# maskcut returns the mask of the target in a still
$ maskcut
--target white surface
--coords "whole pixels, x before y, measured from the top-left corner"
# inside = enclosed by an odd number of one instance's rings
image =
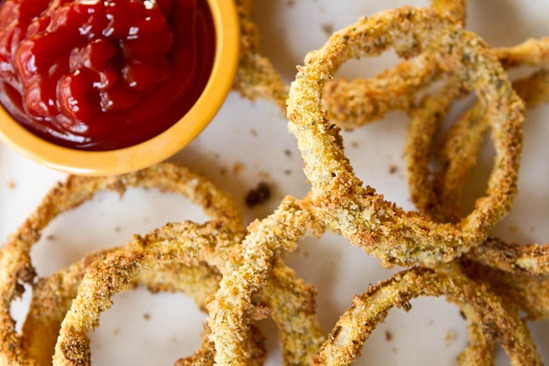
[[[245,210],[246,221],[263,217],[272,211],[286,193],[300,197],[309,190],[301,170],[301,161],[293,136],[287,132],[285,119],[275,107],[262,102],[251,103],[232,93],[214,121],[198,139],[174,158],[209,176],[242,202],[245,193],[263,179],[274,187],[274,195],[268,203],[253,210]],[[202,323],[205,318],[191,301],[182,295],[151,295],[142,289],[115,297],[115,306],[102,317],[102,324],[92,337],[92,350],[94,365],[169,365],[179,357],[190,354],[198,347]],[[202,220],[200,210],[194,209],[182,199],[153,192],[130,191],[121,201],[115,194],[101,194],[92,202],[56,220],[48,229],[33,254],[39,274],[47,275],[98,248],[123,244],[133,233],[144,233],[171,220],[189,219]],[[358,365],[454,365],[456,356],[466,344],[465,325],[457,309],[442,299],[424,298],[412,301],[413,309],[409,314],[396,309],[368,340]],[[323,28],[330,26],[336,30],[353,22],[360,16],[403,5],[404,1],[257,0],[255,16],[260,26],[263,48],[289,82],[293,77],[296,64],[300,64],[306,52],[321,46],[327,37]],[[319,239],[309,239],[300,244],[300,249],[286,260],[304,279],[319,287],[318,310],[324,330],[328,331],[341,313],[349,306],[352,295],[364,292],[369,284],[388,277],[394,272],[381,268],[376,260],[333,234]],[[494,232],[508,241],[546,243],[549,237],[549,166],[547,162],[549,130],[549,105],[528,112],[520,192],[512,212]],[[384,120],[345,135],[347,153],[361,178],[401,206],[411,209],[401,156],[407,121],[403,114],[394,113]],[[469,6],[468,28],[475,31],[493,46],[511,45],[527,38],[549,35],[549,1],[507,0],[471,0]],[[37,166],[0,144],[0,237],[2,241],[21,224],[47,190],[65,175]],[[391,57],[349,65],[342,73],[351,76],[368,76],[395,62]],[[549,364],[549,322],[532,325],[532,330],[544,361]],[[280,365],[275,327],[267,321],[264,328],[268,334],[271,351],[268,365]],[[14,304],[14,314],[24,313],[24,301]],[[489,169],[491,161],[486,157],[480,169]],[[411,1],[411,5],[427,5],[429,1]],[[498,363],[508,362],[499,350]],[[395,175],[388,172],[391,165],[398,167]],[[238,173],[233,170],[236,163],[244,168]]]

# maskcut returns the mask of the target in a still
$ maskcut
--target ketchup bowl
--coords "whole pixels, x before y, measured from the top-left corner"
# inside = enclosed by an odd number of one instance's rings
[[[0,65],[7,76],[3,76],[0,112],[0,138],[8,145],[29,159],[51,168],[73,174],[86,175],[120,174],[144,168],[169,158],[193,140],[211,121],[223,103],[231,88],[239,57],[239,25],[234,0],[138,0],[77,1],[62,1],[64,14],[56,14],[57,9],[48,9],[47,0],[42,0],[44,8],[38,16],[24,20],[30,11],[22,6],[26,0],[8,0],[15,4],[17,23],[27,28],[7,36],[10,46],[0,38]],[[212,37],[207,38],[208,30],[198,21],[186,19],[181,27],[199,23],[199,38],[194,40],[192,57],[188,57],[179,50],[181,46],[180,28],[141,47],[138,38],[140,29],[151,29],[156,34],[170,22],[160,17],[156,22],[150,12],[156,7],[173,18],[174,24],[189,12],[181,7],[201,3],[210,22]],[[151,49],[165,48],[164,43],[175,49],[165,52],[171,63],[167,67],[164,59],[151,54]],[[185,76],[186,70],[203,70],[199,67],[208,67],[200,80]],[[13,43],[18,34],[26,34],[32,40],[22,39],[14,55],[4,55],[14,48]],[[174,92],[183,85],[196,88],[193,92]],[[7,20],[13,9],[0,9],[0,14]],[[204,43],[212,50],[203,54],[196,50]],[[87,34],[94,26],[100,36],[98,40]],[[128,23],[135,12],[140,27]],[[70,41],[80,42],[78,47],[70,49],[66,44]],[[81,14],[87,17],[84,25],[76,24]],[[128,5],[139,8],[144,3],[143,9],[129,10],[121,7]],[[69,26],[78,27],[76,32],[66,31]],[[90,23],[90,19],[103,21],[100,25]],[[122,41],[113,38],[117,33],[122,34]],[[42,53],[47,61],[37,60]],[[153,84],[152,92],[147,91],[147,86]],[[119,69],[112,72],[112,62]],[[175,99],[174,94],[182,95],[181,99]],[[70,37],[68,42],[58,37]],[[59,57],[61,63],[55,63],[55,57]],[[16,60],[8,64],[5,59]],[[192,95],[191,99],[184,99],[186,95]],[[148,63],[141,60],[153,60]]]

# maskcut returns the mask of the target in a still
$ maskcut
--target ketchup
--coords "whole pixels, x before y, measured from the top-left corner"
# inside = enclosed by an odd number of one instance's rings
[[[164,131],[180,119],[195,103],[205,86],[211,72],[215,51],[215,31],[207,0],[4,0],[0,9],[0,101],[9,113],[26,128],[42,138],[62,146],[86,150],[108,150],[126,147],[145,141]]]

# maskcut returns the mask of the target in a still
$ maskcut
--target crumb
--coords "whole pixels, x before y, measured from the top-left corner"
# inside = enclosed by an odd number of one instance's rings
[[[256,321],[258,320],[262,320],[268,318],[270,315],[270,310],[266,303],[264,302],[260,302],[254,309],[252,314],[252,318]]]
[[[117,327],[113,329],[113,333],[114,335],[118,335],[120,333],[120,329],[121,328]]]
[[[219,153],[215,153],[214,156],[214,157],[217,161],[220,157],[220,154]]]
[[[225,168],[221,168],[219,172],[219,173],[221,176],[225,176],[227,174],[227,170]]]
[[[256,129],[251,129],[250,132],[250,134],[254,137],[258,136],[258,133]]]
[[[353,141],[352,140],[351,145],[353,148],[357,148],[359,147],[359,143],[357,141]]]
[[[7,185],[8,189],[14,189],[16,188],[16,184],[15,181],[11,180],[9,181],[8,181]]]
[[[309,251],[305,251],[303,254],[304,257],[307,258],[308,258],[310,254]]]
[[[327,37],[331,36],[334,32],[334,26],[331,24],[325,24],[321,25],[322,30]]]
[[[115,232],[117,233],[121,232],[121,227],[120,226],[116,226],[114,229]]]
[[[397,348],[396,347],[392,347],[391,350],[393,353],[397,353]]]
[[[446,346],[448,346],[457,339],[457,335],[455,331],[451,330],[447,332],[446,333],[444,338]]]
[[[285,148],[284,153],[287,157],[291,157],[292,155],[292,151],[290,149],[286,149]]]
[[[245,198],[246,203],[248,207],[253,207],[265,203],[269,199],[271,195],[271,191],[269,185],[262,181],[258,183],[256,188],[249,191]]]
[[[530,232],[535,232],[537,229],[537,227],[535,226],[530,226],[529,229]]]
[[[236,162],[233,166],[233,171],[235,174],[239,174],[244,168],[244,167],[243,163],[239,162]]]
[[[286,175],[290,175],[292,174],[292,170],[290,169],[286,169],[285,171],[284,169],[284,174]]]
[[[510,225],[509,230],[511,231],[509,232],[516,233],[519,231],[519,230],[517,226],[515,225]]]
[[[389,173],[391,174],[395,174],[398,170],[398,167],[394,165],[390,165],[389,169]]]
[[[387,342],[389,342],[393,339],[393,335],[392,334],[388,329],[385,333],[385,338]]]
[[[287,6],[291,7],[295,4],[294,0],[287,0],[286,2]]]
[[[47,235],[46,238],[47,240],[52,241],[56,239],[55,235],[51,234],[49,235]]]
[[[259,177],[263,179],[269,179],[271,176],[269,172],[264,171],[260,171],[259,173]]]
[[[144,320],[149,320],[151,319],[151,315],[148,313],[144,313],[143,316]]]

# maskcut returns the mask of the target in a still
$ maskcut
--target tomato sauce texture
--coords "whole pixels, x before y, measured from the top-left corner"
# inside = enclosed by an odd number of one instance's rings
[[[198,99],[209,78],[215,54],[215,29],[207,0],[4,0],[0,9],[0,101],[9,113],[26,128],[42,138],[62,146],[86,150],[109,150],[131,146],[151,138],[166,130],[181,118]]]

